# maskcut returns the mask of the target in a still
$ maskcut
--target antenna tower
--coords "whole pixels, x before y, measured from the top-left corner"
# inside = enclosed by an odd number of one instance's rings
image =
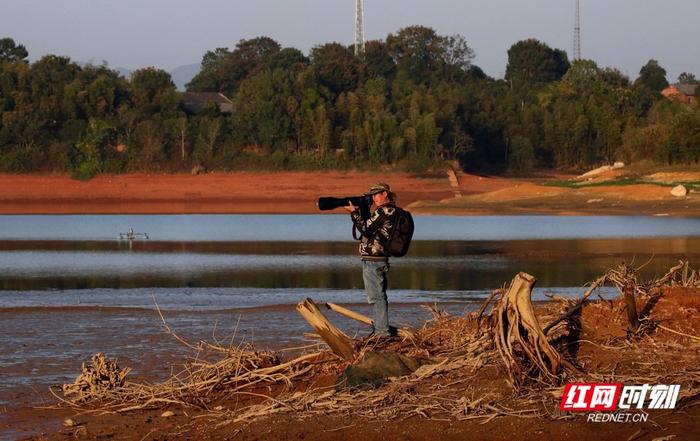
[[[581,59],[580,34],[580,10],[579,6],[580,0],[576,0],[575,26],[574,29],[574,50],[573,59],[577,60]]]
[[[365,45],[364,34],[363,15],[363,6],[364,0],[356,0],[355,21],[355,48],[354,46],[355,54],[358,56],[364,53]]]

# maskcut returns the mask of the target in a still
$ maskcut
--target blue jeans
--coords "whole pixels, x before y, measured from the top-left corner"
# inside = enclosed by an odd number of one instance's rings
[[[388,303],[386,290],[387,288],[387,273],[389,270],[389,263],[381,261],[363,261],[363,278],[369,304],[374,305],[374,331],[375,335],[389,335],[388,310]]]

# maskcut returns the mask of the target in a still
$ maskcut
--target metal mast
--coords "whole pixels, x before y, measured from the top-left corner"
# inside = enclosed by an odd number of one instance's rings
[[[575,26],[574,29],[574,50],[573,59],[577,60],[581,59],[580,34],[580,10],[579,5],[580,1],[576,0]]]
[[[364,53],[365,45],[364,36],[363,13],[363,0],[356,0],[355,21],[355,55],[359,56]]]

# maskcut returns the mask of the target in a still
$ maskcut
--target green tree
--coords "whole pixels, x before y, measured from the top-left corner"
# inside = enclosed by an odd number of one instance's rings
[[[179,96],[169,74],[162,70],[154,68],[146,68],[135,71],[131,76],[129,86],[131,109],[123,110],[121,116],[126,126],[129,154],[129,159],[132,169],[143,170],[162,170],[169,153],[169,148],[177,143],[177,129],[170,121],[181,115],[178,109],[179,103]]]
[[[221,85],[224,81],[224,63],[227,57],[231,55],[227,48],[217,48],[211,51],[207,51],[204,55],[201,62],[200,71],[185,86],[186,90],[191,91],[220,91]]]
[[[234,99],[233,130],[239,142],[243,145],[250,145],[263,146],[270,152],[282,147],[291,138],[292,130],[292,121],[287,112],[287,98],[291,92],[292,83],[288,73],[281,70],[264,70],[244,81]]]
[[[354,130],[361,130],[361,135],[368,159],[375,164],[395,162],[402,159],[403,142],[395,114],[392,111],[390,101],[387,96],[387,82],[382,78],[375,78],[366,82],[363,88],[358,90],[361,107],[364,111],[362,117],[363,121],[355,126]]]
[[[358,57],[338,43],[321,44],[313,49],[308,60],[297,48],[283,48],[267,37],[240,41],[233,50],[218,48],[204,54],[201,71],[189,86],[190,90],[222,91],[234,99],[234,115],[221,115],[214,104],[197,115],[186,116],[179,108],[179,96],[168,74],[155,68],[138,70],[127,80],[105,66],[80,66],[66,58],[51,55],[29,64],[16,43],[3,40],[0,62],[0,170],[13,172],[68,171],[81,177],[132,170],[176,170],[199,161],[211,169],[254,166],[281,167],[395,166],[417,171],[440,165],[446,159],[458,159],[465,168],[480,170],[526,169],[537,166],[582,168],[619,159],[629,160],[647,158],[666,163],[698,162],[699,107],[661,99],[658,89],[664,85],[665,73],[653,60],[644,67],[634,84],[615,68],[601,69],[591,60],[577,60],[569,66],[566,54],[533,39],[515,43],[509,52],[506,81],[490,78],[472,63],[473,53],[463,36],[444,36],[427,27],[412,26],[366,44],[364,56]],[[694,75],[683,73],[680,82],[695,83]],[[342,146],[342,159],[332,152]]]
[[[72,82],[67,85],[64,90],[63,106],[66,112],[73,118],[86,120],[94,117],[108,118],[120,104],[128,99],[128,83],[120,77],[118,73],[109,69],[105,66],[96,66],[87,65],[77,72]]]
[[[419,167],[425,167],[431,165],[432,161],[437,158],[443,147],[438,144],[439,137],[442,130],[437,126],[436,122],[435,113],[430,111],[428,96],[421,96],[419,92],[414,92],[410,98],[407,118],[402,124],[403,132],[403,136],[406,140],[413,165]]]
[[[669,164],[678,163],[691,163],[698,164],[700,161],[700,106],[696,104],[693,106],[684,106],[672,119],[669,126],[669,133],[666,151],[667,155],[666,159]]]
[[[464,75],[469,71],[474,54],[473,50],[469,47],[464,37],[460,35],[446,36],[440,36],[432,28],[421,26],[410,26],[399,30],[398,34],[389,34],[386,41],[387,50],[398,67],[398,71],[402,78],[419,83],[433,82],[437,80],[444,79],[451,81],[463,79]]]
[[[444,38],[440,36],[431,28],[420,26],[410,26],[399,30],[398,34],[389,34],[386,40],[388,50],[399,70],[403,72],[404,76],[418,82],[428,81],[437,72],[441,70],[445,55]]]
[[[197,137],[195,145],[194,156],[196,161],[201,164],[210,165],[215,154],[215,149],[217,141],[220,137],[221,133],[221,123],[219,118],[207,117],[206,116],[198,119],[197,131]]]
[[[48,55],[30,65],[26,80],[21,89],[13,93],[19,111],[15,135],[16,145],[32,146],[32,148],[41,149],[57,140],[65,141],[64,148],[68,151],[72,148],[72,144],[78,141],[81,133],[72,130],[66,132],[67,125],[79,118],[84,119],[80,127],[85,127],[85,115],[75,115],[72,103],[74,97],[69,86],[75,81],[80,72],[81,68],[66,57]],[[35,156],[33,167],[40,166]],[[79,124],[71,124],[71,128],[76,128]]]
[[[338,43],[330,43],[314,47],[310,53],[311,64],[314,68],[320,83],[328,88],[332,93],[336,94],[356,88],[360,77],[360,65],[359,61],[350,50],[350,49]]]
[[[217,48],[212,51],[207,51],[202,59],[201,66],[202,70],[214,69],[229,56],[231,55],[227,48]]]
[[[666,70],[660,66],[657,60],[652,59],[647,62],[647,64],[641,68],[638,79],[634,83],[642,85],[655,92],[659,92],[668,87],[668,82],[666,78]]]
[[[161,121],[154,119],[147,119],[139,122],[134,131],[134,137],[139,149],[130,151],[131,155],[130,159],[132,167],[137,170],[152,170],[156,171],[160,170],[165,158],[165,150],[166,132]]]
[[[530,168],[534,165],[535,159],[535,152],[532,143],[529,138],[521,135],[516,135],[511,139],[509,161],[513,167],[519,170],[525,170]]]
[[[570,68],[570,64],[566,52],[558,49],[552,49],[547,45],[535,39],[529,39],[520,41],[511,46],[508,52],[508,62],[505,77],[507,81],[517,85],[539,83],[547,83],[560,80]]]
[[[485,73],[479,66],[472,64],[466,72],[467,76],[468,79],[475,80],[484,80],[489,79],[493,82],[493,79],[489,78]]]
[[[553,165],[584,168],[602,162],[610,162],[619,156],[627,123],[634,120],[636,105],[633,92],[628,80],[616,70],[601,69],[591,60],[577,60],[560,82],[551,84],[539,94],[539,103],[543,111],[543,146],[545,151],[551,152]]]
[[[680,74],[678,78],[678,82],[682,84],[688,84],[692,85],[694,84],[698,84],[698,81],[693,73],[685,72],[684,72]]]
[[[17,45],[12,38],[2,38],[0,41],[0,61],[21,61],[25,60],[28,56],[28,52],[23,44]]]
[[[243,39],[238,42],[234,50],[230,52],[223,48],[219,48],[212,52],[207,52],[203,58],[201,71],[185,87],[190,91],[214,91],[221,92],[229,96],[233,96],[242,81],[250,76],[254,75],[265,67],[268,59],[273,55],[280,51],[280,45],[274,40],[268,37],[262,36],[251,39]]]
[[[305,65],[309,64],[309,60],[302,52],[295,48],[288,47],[282,49],[278,52],[270,55],[266,62],[267,68],[273,70],[277,69],[286,70],[291,70],[297,65]]]
[[[365,42],[365,51],[363,57],[367,72],[370,77],[390,78],[394,76],[396,69],[396,65],[390,53],[389,53],[387,45],[383,41],[377,40],[373,40]]]
[[[103,121],[98,119],[90,119],[87,129],[82,140],[76,144],[73,159],[73,165],[72,176],[76,179],[86,180],[91,178],[102,172],[103,157],[106,146],[114,137],[114,130],[110,125]]]
[[[163,70],[150,67],[148,68],[140,69],[132,73],[130,83],[130,91],[132,103],[134,108],[140,116],[144,117],[154,115],[158,117],[162,117],[169,113],[176,111],[179,104],[179,98],[174,84],[171,79],[170,74]]]
[[[332,139],[332,133],[331,122],[324,104],[319,104],[311,113],[310,118],[312,122],[313,132],[313,144],[320,157],[323,158],[327,155],[331,147]]]
[[[465,74],[469,72],[471,68],[471,63],[475,55],[473,50],[468,44],[464,36],[456,34],[451,36],[443,37],[443,46],[444,50],[443,61],[443,73],[442,77],[449,80],[460,80],[464,78]]]

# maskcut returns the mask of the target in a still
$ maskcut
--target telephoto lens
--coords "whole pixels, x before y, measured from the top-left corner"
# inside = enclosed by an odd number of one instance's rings
[[[349,205],[350,198],[321,197],[319,197],[317,204],[319,210],[323,211],[332,210],[341,207]]]
[[[342,198],[330,197],[319,197],[317,204],[320,211],[325,211],[347,206],[351,203],[362,211],[368,211],[372,203],[370,196],[351,196]]]

